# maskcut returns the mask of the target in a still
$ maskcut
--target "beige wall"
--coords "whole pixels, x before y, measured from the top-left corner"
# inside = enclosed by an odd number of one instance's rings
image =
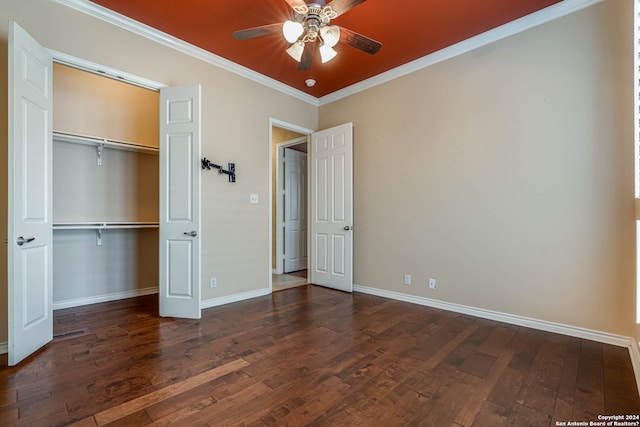
[[[271,147],[269,139],[269,118],[275,118],[307,128],[317,128],[317,108],[311,105],[108,24],[47,0],[0,0],[0,23],[14,19],[46,47],[105,65],[132,74],[170,85],[202,84],[202,155],[219,164],[236,163],[237,182],[231,185],[224,176],[213,173],[202,173],[202,254],[203,300],[267,288],[271,267],[269,263],[269,154]],[[6,163],[7,131],[6,113],[7,91],[5,83],[0,87],[0,136],[0,160]],[[0,77],[6,82],[6,60],[7,42],[6,23],[0,26]],[[6,262],[1,261],[0,306],[6,314]],[[6,225],[6,198],[0,193],[0,221]],[[0,342],[6,342],[6,315],[0,317]],[[259,205],[248,204],[250,193],[260,194]],[[211,290],[208,286],[210,276],[217,277],[218,288]],[[0,192],[6,193],[6,176],[0,177]],[[0,250],[1,259],[6,260],[6,249],[4,245]]]
[[[635,271],[633,185],[632,0],[609,0],[555,21],[320,108],[320,129],[348,121],[354,122],[354,186],[355,196],[354,279],[356,284],[627,336],[634,335]],[[427,286],[428,277],[437,278],[438,288],[430,291]],[[413,286],[403,286],[404,273],[413,274]]]

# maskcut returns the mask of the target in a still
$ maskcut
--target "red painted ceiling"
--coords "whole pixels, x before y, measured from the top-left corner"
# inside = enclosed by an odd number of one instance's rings
[[[232,36],[233,31],[263,25],[282,22],[293,17],[292,8],[283,0],[91,0],[95,3],[166,33],[316,97],[320,97],[376,75],[554,4],[563,0],[368,0],[330,22],[347,28],[383,43],[382,49],[374,56],[340,42],[335,48],[339,54],[331,61],[322,65],[316,53],[310,71],[297,71],[297,64],[285,51],[289,45],[281,34],[270,35],[247,40],[235,40]],[[309,77],[318,81],[314,87],[308,88],[304,83]]]

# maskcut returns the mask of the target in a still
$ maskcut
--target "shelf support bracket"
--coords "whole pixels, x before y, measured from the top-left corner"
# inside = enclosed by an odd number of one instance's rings
[[[96,244],[97,246],[101,246],[102,244],[102,237],[103,231],[107,226],[106,224],[102,224],[99,228],[96,229]]]
[[[97,164],[98,166],[102,166],[102,155],[104,148],[105,144],[103,143],[99,143],[97,146],[96,150],[97,152]]]

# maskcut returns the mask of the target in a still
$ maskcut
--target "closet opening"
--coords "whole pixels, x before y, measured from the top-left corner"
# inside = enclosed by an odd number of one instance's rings
[[[53,310],[158,293],[159,280],[159,115],[160,95],[157,91],[59,63],[53,63],[53,256]]]

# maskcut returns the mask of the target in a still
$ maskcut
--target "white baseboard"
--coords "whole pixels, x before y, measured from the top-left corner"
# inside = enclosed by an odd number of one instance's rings
[[[4,354],[8,353],[8,342],[0,342],[0,354]]]
[[[211,308],[222,305],[245,300],[257,297],[259,297],[271,294],[271,289],[267,288],[257,290],[221,297],[201,301],[200,305],[201,309]]]
[[[628,348],[633,347],[633,338],[588,329],[509,314],[462,305],[421,297],[410,295],[363,286],[354,285],[354,291],[417,304],[473,316],[497,321],[531,328],[580,338]],[[636,376],[640,372],[636,369]]]
[[[53,303],[53,310],[76,307],[86,305],[105,302],[113,301],[158,293],[158,289],[156,285],[155,287],[151,287],[134,290],[101,295],[90,297],[70,300],[58,301]]]

